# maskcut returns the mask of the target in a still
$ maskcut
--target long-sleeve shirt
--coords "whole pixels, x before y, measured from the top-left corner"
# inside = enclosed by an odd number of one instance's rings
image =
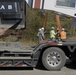
[[[55,38],[56,33],[54,32],[56,31],[52,30],[50,32],[50,38]]]

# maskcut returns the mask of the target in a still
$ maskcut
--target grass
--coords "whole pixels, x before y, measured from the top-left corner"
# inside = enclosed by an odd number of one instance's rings
[[[36,40],[36,43],[35,41],[24,39],[26,40],[23,39],[19,41],[23,44],[21,45],[28,46],[34,46],[38,44]]]
[[[21,42],[23,46],[34,46],[38,44],[38,39],[32,40],[32,37],[31,39],[29,38],[22,38],[18,40],[20,41],[17,41],[17,37],[12,35],[2,38],[0,38],[0,41],[3,42]],[[71,41],[75,41],[76,40],[76,36],[73,37],[74,36],[68,37],[67,41],[68,40]],[[47,37],[46,38],[47,40]]]
[[[38,40],[34,41],[30,39],[26,38],[22,38],[17,41],[17,37],[15,36],[11,36],[10,34],[10,36],[2,38],[0,38],[0,41],[3,42],[21,42],[23,44],[21,45],[28,46],[34,46],[38,44]]]

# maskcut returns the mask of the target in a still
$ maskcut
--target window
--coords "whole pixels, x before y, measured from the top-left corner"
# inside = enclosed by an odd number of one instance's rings
[[[62,6],[69,7],[73,7],[74,9],[75,5],[75,0],[57,0],[56,3],[57,6]]]

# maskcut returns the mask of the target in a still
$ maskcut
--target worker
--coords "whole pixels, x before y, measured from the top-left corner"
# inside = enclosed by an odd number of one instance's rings
[[[52,27],[50,33],[50,38],[54,43],[55,41],[55,36],[56,34],[54,30],[56,28]]]
[[[62,30],[60,34],[61,41],[64,41],[62,42],[66,41],[66,37],[67,39],[66,34],[64,27],[63,29],[62,27]]]
[[[43,41],[42,32],[41,34],[41,29],[40,27],[38,34],[37,35],[38,39],[38,43],[40,43],[40,41]]]
[[[42,38],[44,41],[45,38],[44,33],[45,35],[44,28],[43,26],[41,29]]]
[[[60,35],[59,28],[57,28],[56,37],[56,41],[60,41]]]

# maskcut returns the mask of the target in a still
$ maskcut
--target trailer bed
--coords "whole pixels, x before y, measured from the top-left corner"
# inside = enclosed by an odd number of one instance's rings
[[[61,41],[62,45],[69,46],[71,45],[72,46],[76,45],[76,42],[74,41],[65,41],[67,42],[62,42]]]
[[[53,42],[50,40],[46,40],[39,42],[42,44],[46,44],[55,45],[68,46],[75,46],[76,45],[76,41],[67,41],[63,42],[61,41]]]

